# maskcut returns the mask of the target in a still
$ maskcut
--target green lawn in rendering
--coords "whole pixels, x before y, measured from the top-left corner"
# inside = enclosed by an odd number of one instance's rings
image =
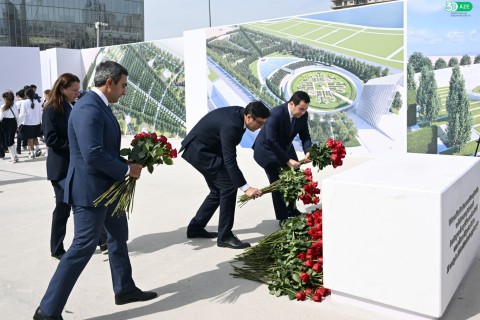
[[[310,107],[321,110],[333,110],[350,104],[355,99],[356,93],[355,86],[347,79],[337,73],[323,70],[305,72],[296,77],[292,82],[291,88],[292,92],[299,90],[308,92],[311,98]]]
[[[328,21],[320,21],[297,18],[278,21],[267,21],[257,22],[246,25],[251,28],[267,33],[309,44],[318,48],[336,52],[378,63],[390,67],[398,69],[403,69],[403,29],[397,29],[377,28],[347,25]]]

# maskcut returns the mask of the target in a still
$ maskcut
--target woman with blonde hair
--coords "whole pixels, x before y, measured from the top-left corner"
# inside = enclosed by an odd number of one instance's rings
[[[0,120],[2,124],[3,130],[3,145],[8,148],[11,158],[10,162],[14,163],[18,162],[18,155],[16,154],[16,150],[14,146],[15,140],[15,134],[17,130],[18,107],[14,102],[14,95],[12,91],[7,91],[2,94],[2,97],[5,103],[0,107]]]

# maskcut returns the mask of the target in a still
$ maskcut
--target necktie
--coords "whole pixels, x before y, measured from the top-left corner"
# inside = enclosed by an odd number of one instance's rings
[[[296,118],[294,117],[291,118],[290,127],[290,134],[293,134],[296,121]]]

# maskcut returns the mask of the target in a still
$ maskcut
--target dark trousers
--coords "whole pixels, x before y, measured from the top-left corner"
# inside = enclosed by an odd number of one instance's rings
[[[2,129],[0,129],[0,158],[4,158],[5,156],[5,151],[7,148],[7,147],[4,143],[4,134]]]
[[[288,208],[280,192],[273,192],[271,193],[275,214],[277,220],[283,220],[295,215],[295,203],[290,204]],[[264,168],[270,183],[272,183],[279,179],[280,167],[268,167]]]
[[[27,139],[23,139],[17,138],[17,141],[16,150],[19,155],[21,152],[21,147],[22,147],[26,148],[28,145],[28,141]]]
[[[40,307],[47,315],[57,317],[61,315],[68,298],[78,278],[93,254],[101,236],[104,225],[109,235],[108,240],[108,252],[114,293],[118,294],[130,292],[136,288],[135,284],[132,278],[132,271],[127,247],[128,233],[128,225],[126,215],[120,217],[112,216],[114,205],[107,207],[102,206],[96,207],[82,207],[73,205],[74,232],[74,236],[72,244],[60,261],[41,302]]]
[[[214,174],[202,173],[211,192],[207,196],[198,210],[195,216],[191,221],[188,227],[189,230],[193,231],[205,228],[219,206],[220,207],[218,233],[218,239],[223,240],[232,235],[232,230],[234,222],[237,190],[233,185],[229,175],[226,169],[223,166],[220,171]]]
[[[71,206],[63,201],[64,197],[64,192],[63,188],[59,185],[57,181],[51,181],[55,194],[55,200],[56,204],[52,216],[51,235],[50,240],[51,254],[59,256],[63,255],[65,252],[63,243],[66,233],[67,221],[70,215]]]

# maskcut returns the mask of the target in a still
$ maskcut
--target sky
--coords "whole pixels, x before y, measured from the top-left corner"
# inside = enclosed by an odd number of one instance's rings
[[[145,41],[159,40],[174,37],[183,37],[183,30],[189,30],[240,23],[250,22],[260,20],[284,17],[331,10],[331,0],[325,0],[211,0],[144,0],[145,26]]]
[[[268,19],[319,12],[331,11],[331,0],[183,0],[144,0],[145,10],[145,40],[150,41],[178,37],[183,37],[183,30],[188,30]],[[468,16],[454,16],[445,10],[446,0],[407,0],[406,30],[407,36],[407,51],[409,56],[417,50],[425,55],[436,56],[463,55],[465,54],[474,55],[480,54],[480,11],[479,0],[471,0],[473,10],[468,12]]]
[[[407,49],[409,57],[414,52],[420,52],[427,56],[451,56],[476,55],[480,54],[480,2],[477,0],[470,0],[474,8],[464,16],[454,16],[445,9],[446,1],[436,0],[407,0]]]

